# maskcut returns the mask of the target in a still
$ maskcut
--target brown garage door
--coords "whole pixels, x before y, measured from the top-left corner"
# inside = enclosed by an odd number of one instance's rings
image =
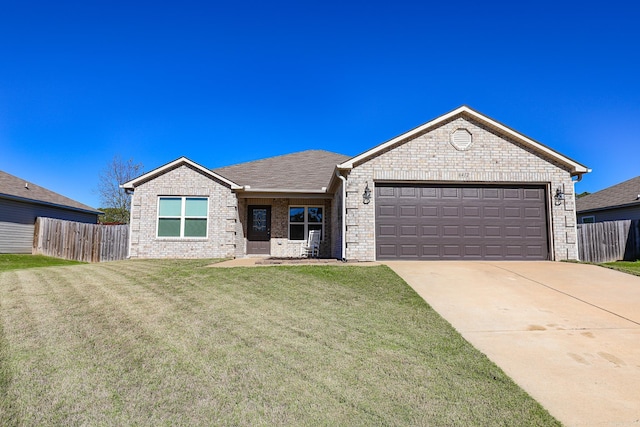
[[[477,185],[462,186],[440,185],[408,185],[376,184],[376,254],[378,260],[403,259],[427,259],[548,260],[548,233],[545,190],[545,186],[499,186]]]

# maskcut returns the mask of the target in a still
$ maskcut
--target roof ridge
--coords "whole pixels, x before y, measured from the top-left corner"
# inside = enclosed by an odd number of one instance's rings
[[[308,149],[289,153],[276,155],[268,157],[236,163],[224,166],[210,169],[213,171],[225,169],[231,167],[247,165],[253,163],[261,162],[285,157],[289,156],[298,155],[303,153],[318,152],[323,152],[328,153],[334,155],[338,155],[343,156],[348,159],[350,156],[322,149]]]

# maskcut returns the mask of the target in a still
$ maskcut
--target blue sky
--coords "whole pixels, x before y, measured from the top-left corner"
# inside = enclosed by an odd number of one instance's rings
[[[543,1],[531,2],[323,1],[153,2],[35,1],[0,2],[0,169],[97,208],[98,172],[116,155],[136,160],[148,171],[183,155],[210,168],[308,149],[323,149],[353,156],[455,108],[465,104],[594,169],[576,187],[577,191],[595,191],[639,175],[640,105],[640,7],[628,2]]]

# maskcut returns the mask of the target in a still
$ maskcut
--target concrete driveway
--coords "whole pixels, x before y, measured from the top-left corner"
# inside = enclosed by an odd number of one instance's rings
[[[570,426],[640,426],[640,278],[600,267],[589,265],[553,262],[405,262],[384,262],[403,278],[439,313],[446,319],[471,343],[504,370],[517,383],[564,424]]]

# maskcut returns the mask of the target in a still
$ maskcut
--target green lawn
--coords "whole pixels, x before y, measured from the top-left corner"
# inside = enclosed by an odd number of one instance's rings
[[[0,425],[332,425],[394,425],[473,426],[560,425],[552,417],[492,363],[465,341],[386,266],[305,266],[220,269],[208,268],[203,261],[131,261],[7,271],[0,273]]]
[[[619,261],[615,262],[600,264],[608,268],[614,269],[620,271],[630,274],[640,276],[640,261],[629,262],[627,261]]]
[[[39,255],[19,254],[0,254],[0,272],[16,269],[20,269],[52,266],[81,264],[79,261],[71,261]]]

